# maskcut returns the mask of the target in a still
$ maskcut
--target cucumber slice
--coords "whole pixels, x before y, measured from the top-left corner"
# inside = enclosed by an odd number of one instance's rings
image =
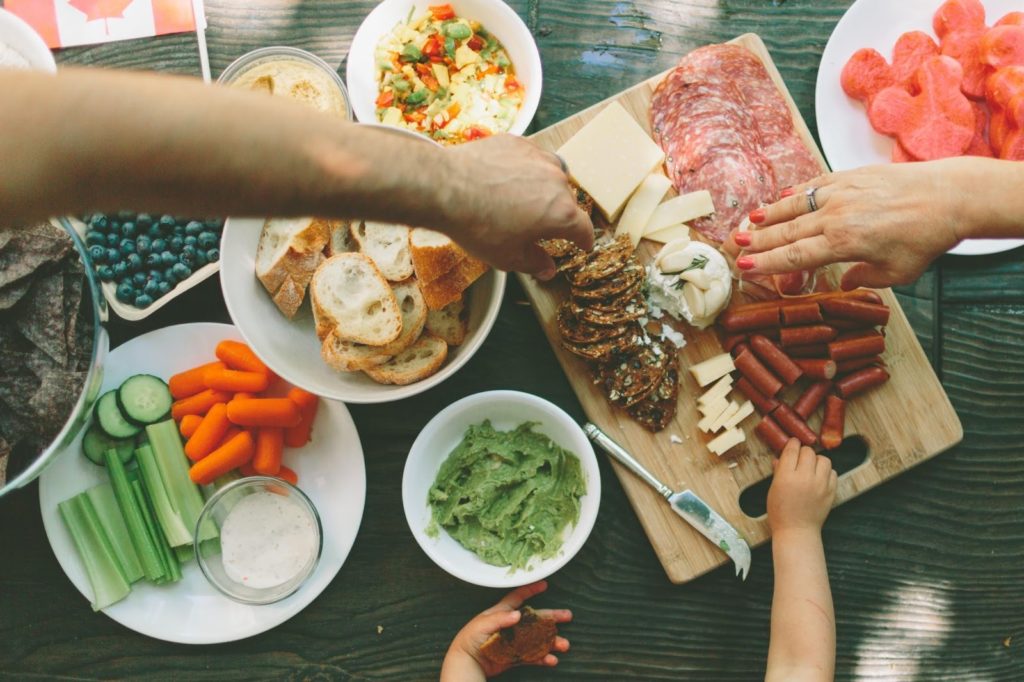
[[[117,395],[118,390],[112,390],[102,395],[96,403],[95,412],[95,419],[101,429],[110,437],[116,439],[121,439],[133,437],[140,431],[141,427],[129,422],[118,406]]]
[[[150,375],[140,374],[130,377],[122,383],[117,392],[117,403],[122,412],[128,420],[140,425],[146,425],[158,422],[164,418],[171,409],[173,399],[166,383],[157,377]]]
[[[88,428],[83,438],[82,445],[83,454],[92,462],[100,466],[105,466],[103,456],[108,449],[115,449],[122,463],[128,463],[132,458],[134,451],[134,439],[130,438],[120,439],[114,439],[104,432],[99,425],[93,423]]]

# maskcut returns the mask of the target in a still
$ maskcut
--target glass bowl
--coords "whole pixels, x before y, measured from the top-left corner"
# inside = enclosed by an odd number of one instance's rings
[[[198,563],[204,575],[212,586],[231,599],[244,604],[257,605],[270,604],[284,599],[295,593],[315,571],[320,561],[323,545],[323,534],[320,516],[310,499],[298,488],[280,479],[266,476],[252,476],[235,481],[218,490],[206,503],[197,521],[195,552]],[[225,567],[221,542],[205,543],[200,542],[198,529],[210,521],[221,531],[226,520],[233,509],[246,498],[257,493],[269,493],[283,496],[297,504],[305,518],[309,521],[315,535],[314,552],[301,568],[289,578],[278,584],[264,587],[256,587],[239,582],[232,578]],[[275,535],[270,523],[260,528],[249,528],[249,538],[258,542],[272,542],[281,536]]]

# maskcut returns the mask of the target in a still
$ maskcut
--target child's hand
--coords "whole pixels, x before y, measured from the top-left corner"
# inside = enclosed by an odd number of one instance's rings
[[[517,623],[521,616],[519,609],[527,599],[541,593],[548,588],[545,580],[518,588],[508,594],[494,606],[484,611],[471,620],[454,638],[446,655],[441,673],[442,682],[462,682],[472,680],[480,680],[498,675],[506,670],[508,666],[497,666],[480,653],[480,648],[492,634]],[[538,615],[554,619],[558,623],[570,622],[573,614],[568,610],[537,610]],[[555,638],[554,650],[560,652],[569,651],[569,641],[561,636]],[[530,665],[555,666],[559,661],[553,654],[548,655]]]
[[[835,498],[837,486],[837,473],[832,469],[831,460],[823,455],[817,455],[810,447],[801,447],[798,440],[794,438],[789,441],[778,459],[773,461],[774,477],[767,498],[768,521],[774,535],[786,530],[811,530],[819,532]]]

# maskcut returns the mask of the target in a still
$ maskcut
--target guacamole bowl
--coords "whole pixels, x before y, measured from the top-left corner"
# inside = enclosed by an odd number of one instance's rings
[[[550,576],[571,560],[588,538],[597,516],[602,488],[596,455],[585,433],[566,412],[543,398],[515,391],[491,391],[465,397],[439,412],[422,430],[410,450],[403,475],[402,492],[405,515],[413,536],[427,555],[442,569],[466,582],[484,587],[509,588],[524,585]],[[523,482],[513,473],[508,475],[517,482],[509,486],[489,478],[516,460],[521,470],[536,471]],[[496,522],[496,518],[530,518],[525,527],[511,528],[511,522]],[[462,457],[458,467],[444,465],[450,457]],[[487,489],[500,491],[488,500]],[[516,509],[508,509],[510,500],[515,501]],[[461,483],[470,483],[462,495]]]

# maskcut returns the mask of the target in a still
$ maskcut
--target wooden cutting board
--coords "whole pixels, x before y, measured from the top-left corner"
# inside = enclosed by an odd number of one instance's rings
[[[611,407],[592,379],[586,363],[561,348],[555,310],[569,292],[562,281],[542,285],[531,277],[520,277],[548,338],[590,420],[627,449],[661,480],[676,490],[691,488],[729,521],[755,546],[770,538],[766,517],[750,518],[738,506],[742,491],[770,476],[772,454],[752,432],[759,418],[752,416],[742,423],[748,440],[719,458],[704,447],[710,438],[697,429],[696,398],[702,391],[685,368],[722,352],[715,330],[698,331],[680,324],[688,342],[681,352],[682,383],[677,418],[664,431],[652,435],[620,410]],[[847,407],[846,436],[859,434],[868,444],[868,460],[839,479],[837,504],[843,503],[958,443],[964,437],[960,422],[891,289],[880,293],[893,312],[887,330],[887,349],[884,356],[892,378],[885,386],[851,400]],[[730,560],[670,510],[663,498],[614,460],[613,466],[671,582],[685,583]],[[533,135],[532,141],[554,152],[611,101],[617,101],[650,133],[648,111],[654,87],[663,79],[663,73]],[[732,41],[754,52],[763,62],[788,103],[799,134],[825,170],[827,166],[759,36],[747,34]],[[639,247],[641,260],[647,263],[659,246],[645,240]],[[831,268],[823,274],[834,284],[840,269]],[[815,417],[810,425],[817,430],[821,417]],[[671,442],[675,434],[683,443]]]

